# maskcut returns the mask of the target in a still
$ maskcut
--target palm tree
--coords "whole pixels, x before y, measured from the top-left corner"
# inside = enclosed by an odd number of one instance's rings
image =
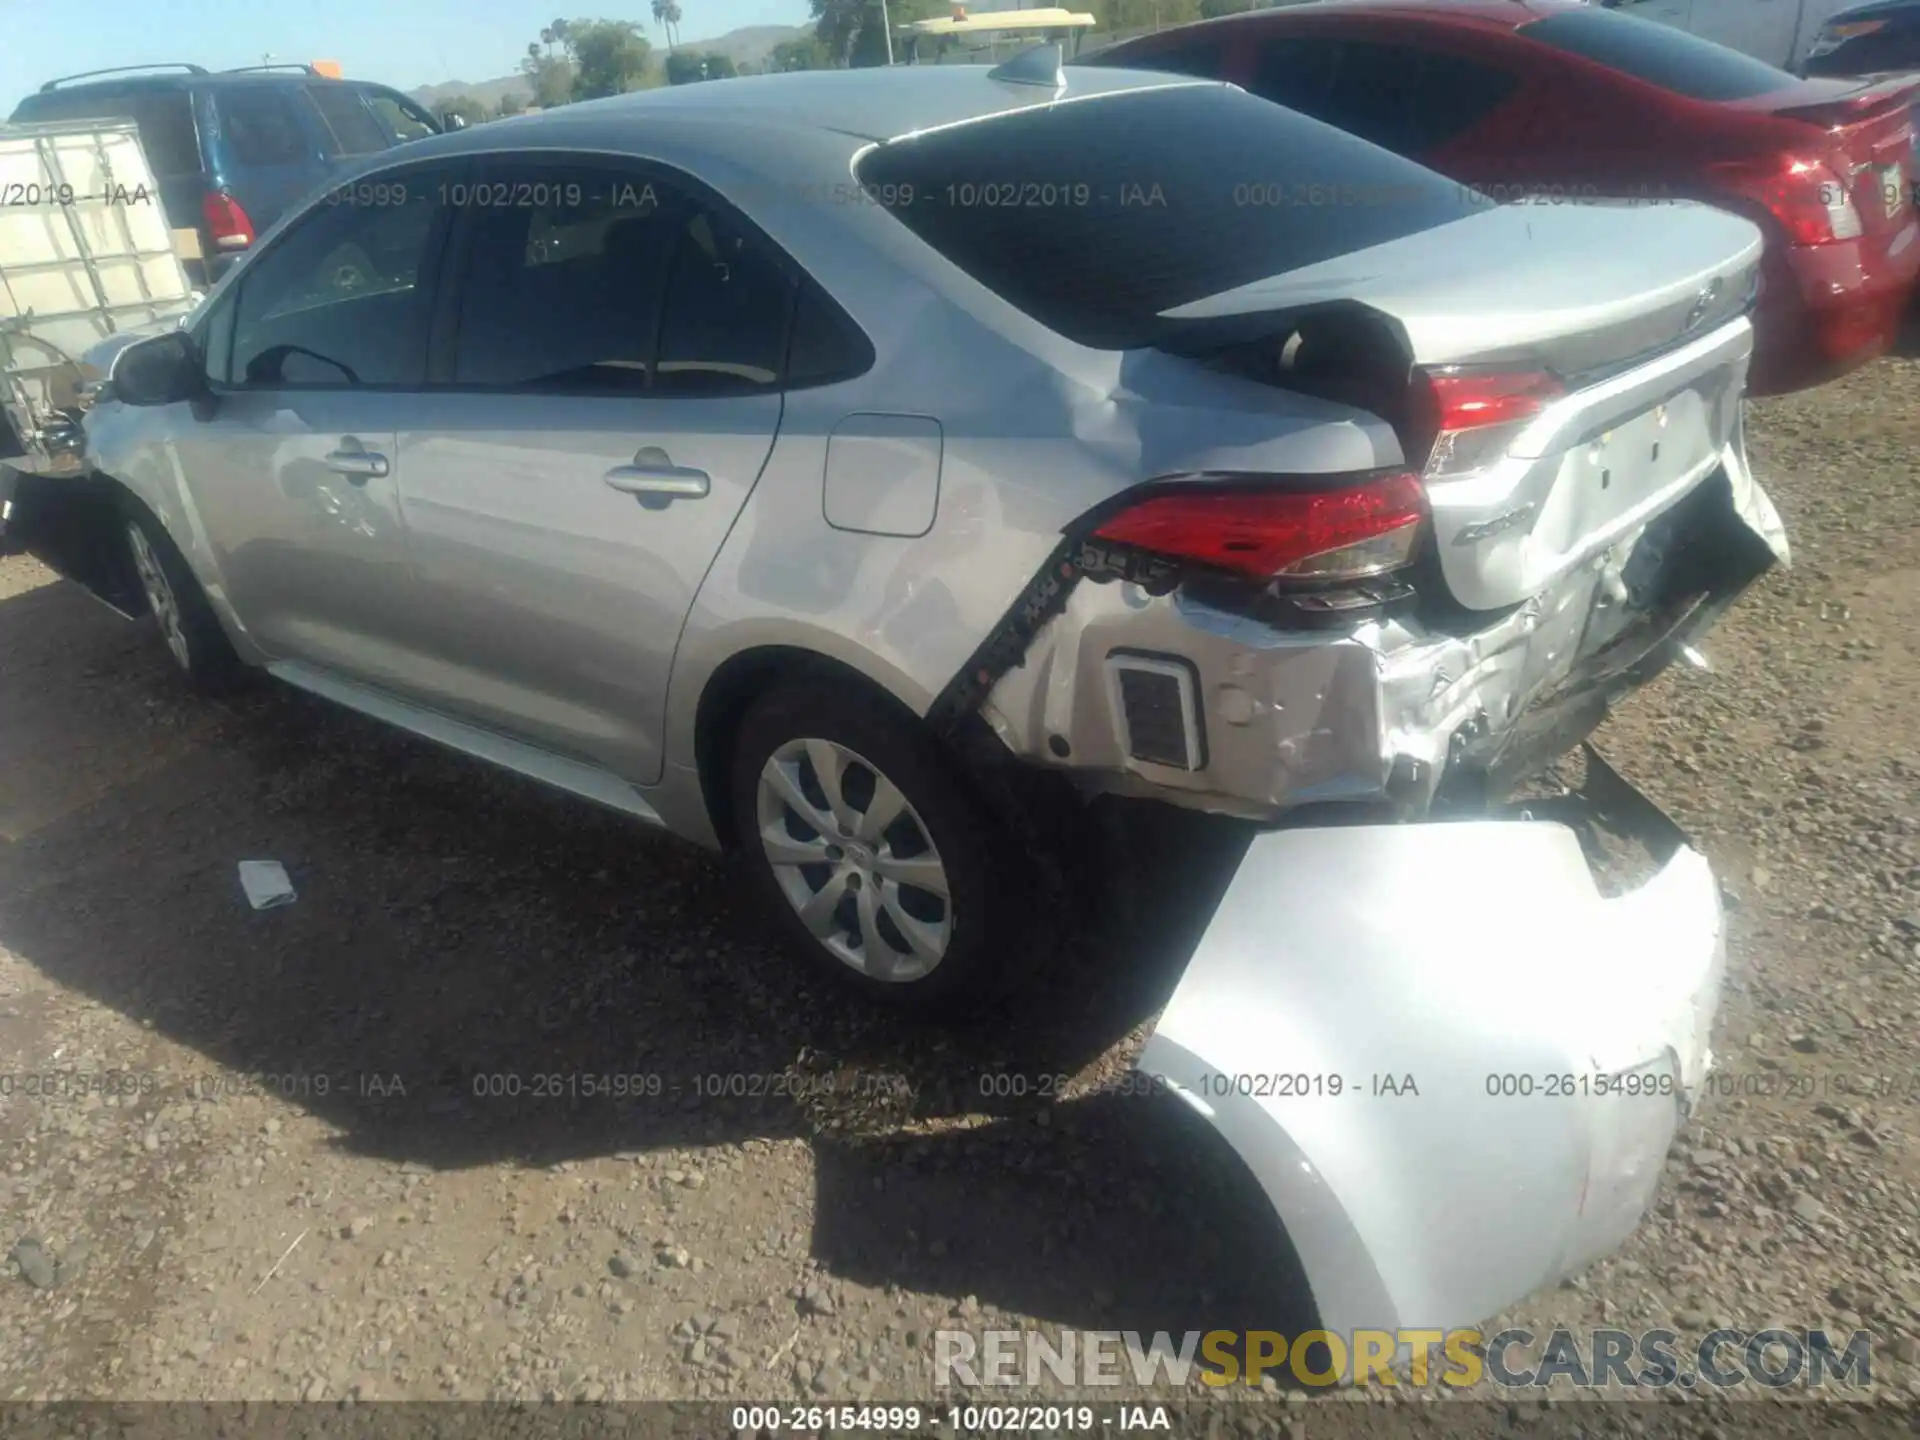
[[[554,33],[550,26],[542,29],[539,36],[539,43],[545,46],[550,57],[555,37]]]
[[[679,25],[682,18],[682,10],[676,0],[654,0],[653,8],[656,20],[660,22],[667,37],[670,51],[677,45],[679,36]]]
[[[564,46],[570,34],[570,25],[565,19],[555,19],[548,28],[554,42]]]

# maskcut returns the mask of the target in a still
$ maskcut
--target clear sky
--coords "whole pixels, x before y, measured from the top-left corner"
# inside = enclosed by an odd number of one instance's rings
[[[650,0],[367,0],[67,0],[0,0],[0,119],[10,113],[19,99],[48,79],[89,69],[184,60],[215,69],[273,61],[339,60],[346,75],[382,81],[404,90],[454,80],[480,81],[512,73],[529,42],[555,18],[635,18],[656,47],[665,44],[651,18]],[[690,43],[748,25],[803,23],[810,15],[806,0],[681,0],[681,36]]]

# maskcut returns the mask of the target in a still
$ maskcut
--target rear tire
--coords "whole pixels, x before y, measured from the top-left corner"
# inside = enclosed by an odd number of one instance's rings
[[[149,611],[177,668],[196,692],[209,695],[230,692],[247,673],[196,578],[163,526],[137,502],[130,502],[122,508],[124,534],[131,566]]]
[[[884,1003],[920,1012],[962,1013],[999,996],[1027,937],[1031,887],[1015,862],[1021,848],[973,799],[958,769],[919,722],[879,697],[830,686],[779,689],[754,704],[742,721],[733,759],[731,794],[737,836],[756,883],[793,945],[826,973]]]
[[[0,458],[0,557],[21,553],[26,548],[22,537],[20,507],[16,499],[20,483],[19,473]],[[6,447],[11,435],[9,423],[4,414],[0,414],[0,457],[4,457],[8,452]]]

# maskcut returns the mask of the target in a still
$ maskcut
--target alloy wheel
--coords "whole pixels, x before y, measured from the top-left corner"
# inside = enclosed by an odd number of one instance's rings
[[[144,528],[135,522],[129,522],[126,528],[132,557],[148,603],[171,653],[183,670],[191,669],[191,654],[180,606],[172,586]]]
[[[946,869],[924,821],[900,789],[873,764],[849,748],[825,739],[801,738],[780,746],[765,762],[757,789],[759,842],[779,886],[810,933],[835,958],[874,980],[901,984],[923,979],[939,965],[952,939],[951,893]]]

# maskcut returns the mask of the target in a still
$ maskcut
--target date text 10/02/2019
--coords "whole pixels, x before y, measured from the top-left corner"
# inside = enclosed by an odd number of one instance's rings
[[[1129,1095],[1161,1095],[1179,1090],[1208,1099],[1234,1097],[1288,1099],[1359,1097],[1395,1098],[1420,1095],[1419,1084],[1410,1073],[1364,1073],[1353,1075],[1323,1072],[1207,1072],[1192,1080],[1176,1084],[1160,1076],[1134,1069],[1099,1087],[1102,1093]],[[977,1078],[977,1091],[982,1098],[1052,1100],[1067,1099],[1085,1087],[1072,1074],[1036,1074],[1008,1071],[986,1071]]]
[[[909,1435],[924,1430],[956,1435],[1035,1432],[1045,1434],[1108,1431],[1170,1431],[1175,1427],[1167,1406],[1154,1404],[1083,1405],[1079,1404],[959,1405],[804,1404],[734,1405],[730,1422],[735,1433],[770,1435],[791,1432],[806,1434],[866,1431],[880,1434]]]

